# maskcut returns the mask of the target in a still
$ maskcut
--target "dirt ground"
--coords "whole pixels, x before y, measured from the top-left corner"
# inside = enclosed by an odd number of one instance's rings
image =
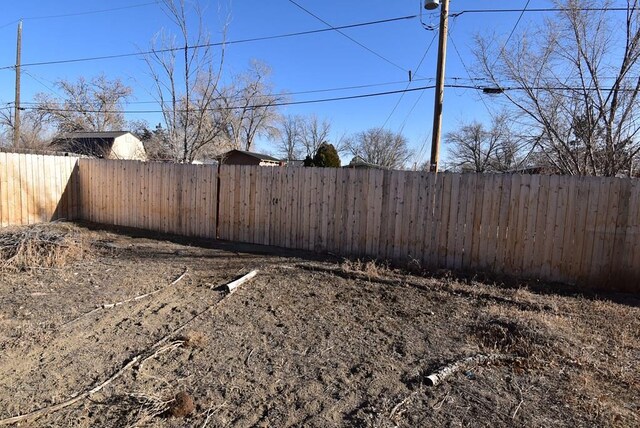
[[[18,424],[27,427],[184,427],[271,427],[568,426],[640,426],[640,298],[627,295],[579,295],[556,285],[530,283],[508,285],[452,276],[441,272],[436,276],[410,274],[372,264],[325,259],[313,255],[254,246],[193,242],[166,237],[98,230],[84,226],[64,226],[81,239],[86,250],[62,267],[36,265],[0,272],[0,420],[48,408]],[[502,356],[491,363],[467,365],[437,386],[427,386],[426,377],[445,365],[479,354]],[[256,268],[259,274],[230,295],[219,287]],[[60,409],[52,407],[78,396],[77,402]],[[114,377],[96,393],[80,395]],[[118,302],[118,306],[98,306]]]

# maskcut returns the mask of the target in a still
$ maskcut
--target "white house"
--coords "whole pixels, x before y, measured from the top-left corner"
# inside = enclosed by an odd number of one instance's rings
[[[54,140],[50,145],[54,150],[94,157],[109,159],[140,160],[147,160],[147,156],[142,142],[130,132],[126,131],[110,131],[106,132],[76,132],[67,134]]]

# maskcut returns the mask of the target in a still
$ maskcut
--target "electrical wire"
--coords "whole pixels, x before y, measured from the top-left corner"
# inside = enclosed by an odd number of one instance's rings
[[[156,0],[151,2],[149,2],[120,7],[105,9],[89,11],[64,14],[41,16],[34,16],[21,18],[0,26],[0,29],[2,29],[13,24],[20,22],[20,20],[26,21],[33,20],[40,20],[60,18],[66,17],[81,16],[104,13],[115,11],[137,8],[146,6],[150,5],[154,5],[158,4]]]
[[[21,18],[24,20],[39,20],[61,18],[65,17],[82,16],[94,14],[98,14],[129,9],[137,8],[152,5],[156,5],[159,3],[156,1],[149,2],[131,5],[105,9],[89,11],[81,12],[77,12],[65,14],[52,15],[44,16],[37,16]]]
[[[408,70],[387,58],[375,51],[343,32],[339,27],[335,27],[317,15],[302,6],[294,0],[289,0],[289,2],[293,4],[297,7],[316,19],[323,23],[340,34],[359,46],[363,48],[376,56],[389,64],[405,72],[408,72]]]
[[[403,90],[399,90],[371,93],[361,94],[348,96],[296,101],[288,101],[266,104],[258,104],[247,107],[243,106],[235,106],[215,108],[199,109],[192,110],[205,111],[228,110],[238,110],[247,108],[251,110],[268,107],[275,107],[295,105],[311,104],[329,102],[367,98],[397,94],[403,92],[408,92],[419,91],[427,89],[434,89],[434,84],[420,87]],[[54,108],[45,108],[36,106],[34,107],[23,107],[26,109],[53,112],[75,112],[98,113],[114,113],[139,114],[162,113],[164,110],[103,110]],[[176,110],[176,112],[183,112],[186,110]]]
[[[383,130],[384,129],[393,115],[397,109],[403,98],[406,93],[407,92],[402,92],[401,95],[394,106],[392,110],[387,117],[382,126]],[[419,69],[424,61],[434,42],[438,33],[434,33],[433,37],[427,48],[424,53],[416,69],[416,74]],[[409,88],[412,82],[411,81],[406,84],[405,91]]]
[[[357,89],[360,89],[400,84],[406,83],[402,79],[401,81],[387,82],[366,84],[340,87],[305,90],[292,92],[286,91],[275,93],[265,94],[266,97],[277,97],[308,94],[319,93],[333,92]],[[158,104],[158,100],[147,100],[145,101],[130,101],[126,104]],[[434,81],[434,78],[420,78],[418,79],[414,79],[414,81]],[[58,94],[58,92],[49,86],[44,84],[43,82],[39,82],[44,86],[48,88],[52,93]],[[36,80],[38,80],[35,76],[24,70],[22,70]],[[35,102],[22,102],[22,104],[39,104]],[[451,78],[455,80],[459,78]]]
[[[519,16],[508,37],[504,43],[500,51],[500,54],[497,56],[492,65],[491,68],[493,68],[499,59],[500,55],[503,55],[504,53],[505,48],[515,32],[525,12],[526,12],[531,0],[527,0],[527,2],[521,12]]]
[[[389,91],[362,94],[347,96],[317,99],[294,101],[286,101],[268,104],[258,104],[248,107],[249,110],[260,108],[321,103],[347,100],[360,99],[382,96],[397,94],[404,92],[411,92],[422,91],[435,88],[435,85],[428,85],[420,87]],[[52,108],[35,107],[24,107],[24,109],[56,112],[76,112],[99,113],[118,113],[133,114],[162,113],[162,110],[95,110]],[[592,91],[605,90],[603,91],[612,90],[615,88],[596,88],[539,86],[531,87],[500,87],[500,91],[525,91],[534,90],[563,91],[567,90],[578,91],[588,90]],[[484,90],[484,87],[476,85],[450,84],[445,84],[444,88]],[[204,111],[229,110],[236,110],[248,108],[244,106],[232,106],[228,107],[212,108],[201,110]],[[635,89],[631,89],[619,88],[619,92],[635,92]],[[175,110],[181,112],[185,110]]]
[[[583,8],[531,8],[526,10],[527,13],[546,13],[559,12],[582,11],[588,12],[590,11],[613,12],[626,12],[630,10],[640,10],[640,8],[630,7],[632,8],[622,7],[585,7]],[[524,9],[468,9],[449,13],[451,17],[457,17],[466,14],[499,13],[522,13]]]
[[[355,28],[383,24],[400,21],[415,19],[418,15],[408,15],[399,17],[385,19],[345,25],[337,27],[319,29],[296,32],[277,35],[242,39],[230,41],[208,43],[204,44],[186,46],[190,50],[199,48],[248,43],[285,38],[328,32],[336,30]],[[154,50],[108,55],[60,60],[25,63],[21,64],[21,67],[52,65],[102,60],[130,57],[142,56],[154,53],[162,53],[180,51],[184,50],[184,46],[177,48],[169,48]],[[14,65],[0,67],[0,70],[15,69]]]
[[[473,81],[473,78],[454,40],[452,36],[452,30],[448,35],[454,49],[463,67],[469,78],[469,79]],[[493,111],[489,107],[484,98],[481,95],[480,100],[484,105],[487,111],[492,118],[494,117]]]

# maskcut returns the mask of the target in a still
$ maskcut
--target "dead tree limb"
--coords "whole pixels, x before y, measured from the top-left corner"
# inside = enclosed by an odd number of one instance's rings
[[[241,277],[225,285],[226,290],[230,294],[234,292],[240,285],[255,277],[258,272],[258,270],[253,270]]]
[[[185,268],[184,272],[176,279],[169,284],[161,288],[154,291],[137,296],[118,302],[99,305],[94,309],[90,311],[84,313],[76,318],[69,321],[61,325],[61,327],[74,323],[83,318],[104,309],[113,308],[128,303],[146,298],[156,294],[164,290],[169,287],[173,286],[183,279],[187,274],[188,270],[189,269]]]
[[[517,359],[515,356],[502,354],[477,354],[452,363],[442,367],[432,374],[426,377],[426,384],[429,386],[435,386],[441,383],[452,375],[462,370],[468,369],[472,367],[484,364],[494,363],[500,361],[513,361]]]

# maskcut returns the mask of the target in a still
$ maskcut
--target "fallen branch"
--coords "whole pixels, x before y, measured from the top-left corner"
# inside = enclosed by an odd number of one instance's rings
[[[455,362],[440,368],[434,373],[426,377],[426,384],[429,386],[435,386],[441,383],[449,377],[459,371],[483,364],[494,363],[500,361],[513,361],[519,358],[512,355],[498,354],[478,354]]]
[[[258,272],[258,270],[252,270],[252,271],[245,275],[225,285],[226,290],[230,294],[234,292],[240,285],[255,277]]]
[[[393,419],[396,414],[397,414],[401,407],[407,404],[419,391],[415,391],[408,396],[400,402],[394,406],[394,407],[391,411],[389,417],[391,419]]]
[[[169,284],[159,289],[149,293],[144,294],[118,302],[99,305],[94,309],[90,311],[84,313],[76,318],[69,321],[61,325],[61,327],[74,323],[83,318],[104,309],[113,308],[130,302],[137,301],[156,294],[164,290],[169,287],[173,286],[183,279],[187,274],[188,270],[186,267],[185,271],[176,279]]]
[[[104,304],[95,309],[101,309],[111,308],[127,303],[134,301],[140,300],[147,297],[151,296],[163,290],[176,284],[180,281],[185,277],[187,273],[187,269],[185,267],[185,271],[175,280],[166,286],[152,292],[141,295],[122,301],[108,304]]]

